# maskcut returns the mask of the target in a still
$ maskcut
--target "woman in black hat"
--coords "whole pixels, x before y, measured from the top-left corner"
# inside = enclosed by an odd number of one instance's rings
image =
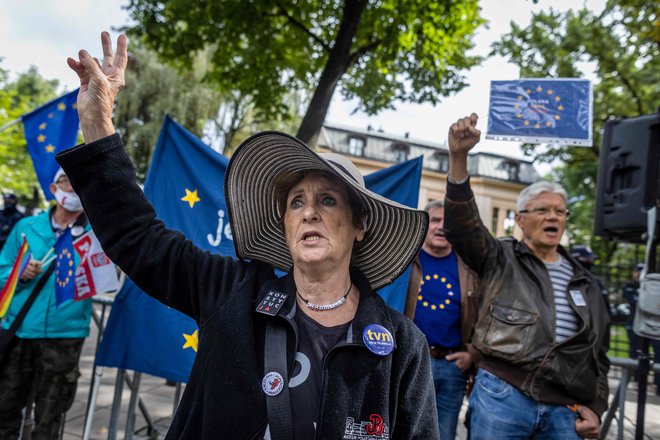
[[[82,80],[77,104],[86,144],[57,156],[81,198],[91,222],[107,254],[147,293],[194,318],[199,326],[199,346],[191,376],[167,438],[248,438],[297,439],[438,438],[437,422],[426,340],[411,322],[386,306],[374,290],[392,282],[408,265],[424,239],[428,221],[426,213],[399,205],[367,190],[361,175],[349,160],[337,155],[318,155],[297,139],[275,132],[260,133],[247,140],[237,149],[227,169],[225,192],[238,260],[201,251],[179,234],[164,228],[135,182],[134,170],[110,121],[115,95],[123,85],[128,50],[125,36],[119,37],[115,56],[108,33],[102,33],[103,59],[100,65],[85,51],[67,62]],[[284,278],[275,277],[274,267],[288,272]]]

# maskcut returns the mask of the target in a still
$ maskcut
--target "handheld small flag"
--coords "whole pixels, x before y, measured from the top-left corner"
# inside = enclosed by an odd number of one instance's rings
[[[53,196],[48,188],[59,167],[54,157],[57,153],[75,145],[77,139],[79,120],[76,105],[78,89],[73,91],[44,105],[21,118],[23,123],[27,145],[37,176],[47,200],[52,200]]]
[[[588,146],[592,145],[593,95],[591,81],[580,79],[565,79],[530,78],[518,80],[491,81],[487,134],[487,139],[522,141],[535,143],[550,142],[565,144]]]
[[[4,316],[7,311],[16,289],[16,287],[20,278],[23,274],[31,258],[31,253],[29,249],[28,243],[25,237],[23,237],[23,241],[9,276],[0,294],[0,318]]]
[[[75,283],[76,287],[74,301],[78,301],[95,296],[96,294],[113,291],[117,289],[119,284],[116,270],[114,265],[105,254],[97,238],[92,229],[80,237],[76,239],[73,245],[77,253],[80,257],[80,262],[75,272]]]
[[[55,282],[56,304],[59,306],[66,301],[73,300],[75,289],[75,265],[73,243],[70,227],[58,238],[55,247]]]

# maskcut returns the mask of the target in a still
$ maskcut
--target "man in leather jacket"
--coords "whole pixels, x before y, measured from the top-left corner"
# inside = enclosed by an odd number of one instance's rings
[[[523,232],[522,242],[512,238],[494,239],[483,225],[469,183],[467,168],[467,153],[478,143],[481,133],[476,129],[477,115],[473,114],[454,123],[449,130],[450,165],[445,206],[445,234],[459,255],[479,276],[481,296],[479,315],[471,342],[481,355],[475,387],[470,398],[470,419],[471,439],[530,438],[597,438],[599,434],[599,417],[607,408],[609,362],[606,355],[609,339],[609,318],[597,284],[592,275],[576,262],[559,244],[568,216],[566,191],[555,183],[539,182],[522,191],[518,200],[516,222]]]

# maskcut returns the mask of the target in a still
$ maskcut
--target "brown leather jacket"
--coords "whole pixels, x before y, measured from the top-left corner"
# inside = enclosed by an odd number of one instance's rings
[[[559,252],[572,264],[574,273],[568,287],[570,303],[581,321],[578,333],[560,343],[555,343],[555,306],[552,284],[545,266],[524,243],[511,238],[495,239],[483,225],[475,202],[469,187],[449,183],[445,204],[445,233],[455,250],[478,275],[482,294],[478,319],[471,342],[483,357],[478,367],[488,370],[510,383],[535,400],[553,404],[579,403],[587,406],[600,415],[607,408],[609,359],[606,354],[609,343],[609,319],[598,285],[591,275],[586,271],[559,246]],[[584,300],[577,303],[573,298],[580,298]],[[455,194],[457,202],[450,200]]]
[[[465,351],[470,351],[472,355],[476,354],[469,349],[473,329],[477,318],[478,306],[478,298],[477,279],[475,274],[460,258],[457,253],[457,258],[459,281],[461,293],[461,349]],[[420,284],[423,274],[418,254],[413,261],[411,273],[404,310],[404,315],[413,320],[417,303],[417,298]],[[473,362],[476,361],[473,355]]]

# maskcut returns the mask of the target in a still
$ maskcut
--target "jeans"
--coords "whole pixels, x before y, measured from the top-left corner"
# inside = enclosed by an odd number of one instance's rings
[[[539,403],[526,396],[513,386],[485,370],[479,370],[469,401],[470,423],[470,440],[527,439],[541,440],[560,439],[565,440],[580,439],[575,429],[575,423],[578,415],[563,405],[554,405]]]
[[[440,436],[440,440],[454,440],[456,433],[457,421],[466,387],[467,377],[459,369],[453,361],[431,358],[431,365],[436,397],[436,403],[438,415],[438,420]]]

